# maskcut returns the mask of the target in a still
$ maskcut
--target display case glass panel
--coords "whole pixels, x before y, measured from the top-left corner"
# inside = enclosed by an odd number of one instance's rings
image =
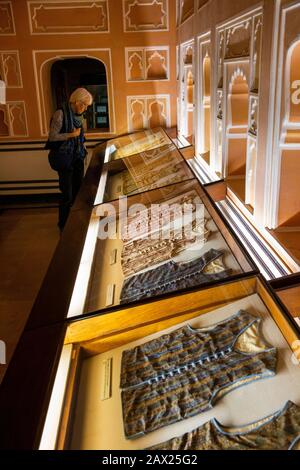
[[[73,317],[86,313],[124,304],[150,300],[155,297],[181,290],[192,289],[197,286],[223,282],[234,276],[255,271],[254,267],[233,237],[207,195],[196,180],[190,180],[139,194],[95,207],[91,220],[74,289],[68,316]]]
[[[136,154],[161,147],[165,145],[168,145],[172,142],[162,128],[157,128],[153,129],[141,131],[116,138],[107,142],[105,161],[107,162],[112,160],[116,160],[122,158],[129,157]]]
[[[111,313],[94,316],[70,323],[66,334],[63,352],[53,391],[60,397],[60,406],[55,401],[56,419],[52,419],[54,410],[49,407],[41,444],[42,449],[142,450],[195,430],[214,419],[222,423],[218,432],[226,426],[231,426],[231,432],[238,432],[238,428],[273,415],[267,422],[274,420],[285,411],[289,401],[300,407],[300,371],[295,344],[299,342],[299,330],[279,304],[261,277],[249,277],[244,279],[154,301],[149,304],[127,308]],[[189,367],[183,366],[175,373],[171,366],[174,355],[181,367],[187,361],[188,366],[193,362],[192,375],[197,375],[197,384],[203,380],[202,375],[209,370],[210,375],[223,369],[224,381],[216,381],[208,394],[210,398],[208,408],[197,410],[200,392],[194,399],[192,409],[184,414],[165,420],[171,410],[167,407],[164,413],[149,414],[138,420],[139,394],[134,385],[126,390],[122,373],[128,377],[145,364],[151,362],[153,369],[149,369],[155,380],[164,381],[167,388],[171,380],[177,392],[168,398],[175,408],[185,398],[177,388],[183,385],[182,376],[188,376]],[[276,451],[283,442],[284,428],[277,443],[274,437],[269,441],[255,439],[253,446],[259,449],[267,444]],[[213,344],[214,356],[204,361],[203,343],[216,333]],[[232,348],[225,356],[218,354],[218,343],[229,337]],[[233,379],[238,361],[246,362],[237,380]],[[180,337],[185,337],[186,353],[177,355],[175,346],[183,347]],[[150,402],[161,403],[165,400],[163,388],[159,396],[154,394]],[[138,419],[130,424],[141,432],[132,436],[128,424],[134,414]],[[202,360],[198,360],[198,349],[190,351],[190,345],[197,341]],[[164,356],[169,356],[168,360],[157,359],[159,345]],[[141,417],[146,412],[143,407],[150,399],[146,392],[141,411]],[[287,442],[295,449],[298,444],[287,436]],[[133,407],[128,409],[128,389]],[[250,441],[246,439],[239,443],[246,448]],[[133,354],[137,355],[135,361],[125,362]],[[147,358],[140,353],[147,350]],[[263,362],[263,369],[259,372],[255,368],[260,368]],[[230,360],[233,353],[235,363]]]
[[[98,204],[116,199],[123,196],[127,196],[149,190],[188,180],[194,178],[194,175],[173,143],[166,145],[134,155],[113,161],[104,164],[99,186],[103,190],[98,192],[95,203]]]

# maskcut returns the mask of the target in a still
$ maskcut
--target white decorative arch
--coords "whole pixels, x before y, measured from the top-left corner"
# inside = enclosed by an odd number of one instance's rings
[[[150,121],[152,117],[152,108],[153,104],[159,104],[162,106],[162,110],[161,115],[165,120],[166,124],[166,126],[168,121],[167,116],[166,103],[162,102],[160,99],[156,99],[149,103],[149,114],[148,123],[150,128]]]
[[[245,82],[249,85],[248,82],[247,74],[246,73],[243,69],[242,67],[238,66],[234,72],[233,73],[229,82],[229,89],[231,94],[232,89],[232,85],[233,87],[235,81],[238,77],[242,77]]]
[[[129,76],[131,80],[131,73],[133,65],[132,60],[133,62],[133,58],[136,57],[138,58],[140,63],[139,64],[140,69],[142,73],[141,74],[143,78],[143,57],[136,52],[134,52],[134,53],[130,55],[129,60]]]
[[[110,53],[110,49],[92,49],[84,51],[74,50],[43,50],[33,51],[33,55],[34,69],[38,102],[39,118],[40,127],[42,136],[47,136],[48,132],[48,128],[52,111],[52,107],[49,103],[53,96],[50,92],[50,84],[51,80],[50,73],[51,68],[54,63],[59,60],[70,59],[88,58],[96,60],[104,65],[107,78],[108,97],[108,101],[110,120],[110,128],[108,134],[114,133],[116,128],[115,119],[114,104],[112,92],[111,54]],[[110,72],[108,74],[108,64],[102,59],[95,54],[102,51],[109,52]],[[53,54],[39,64],[39,71],[37,66],[36,55],[39,54],[48,53],[49,52],[53,52]]]
[[[151,66],[150,60],[153,58],[159,57],[161,60],[161,64],[166,73],[166,77],[167,77],[167,73],[166,58],[161,54],[157,51],[154,51],[148,59],[148,62],[149,64],[146,69],[146,78],[148,75],[148,71]]]
[[[139,103],[142,105],[142,112],[141,112],[143,120],[143,127],[146,128],[146,112],[144,100],[142,100],[135,98],[137,99],[132,100],[130,104],[130,130],[133,131],[133,117],[135,113],[134,114],[133,108],[134,104]]]

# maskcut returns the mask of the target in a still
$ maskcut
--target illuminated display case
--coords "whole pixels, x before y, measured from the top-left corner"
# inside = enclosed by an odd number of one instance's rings
[[[269,291],[268,287],[260,277],[253,276],[243,280],[228,283],[222,286],[200,289],[192,293],[179,295],[111,313],[93,316],[68,324],[40,445],[40,449],[141,450],[192,431],[213,418],[217,419],[222,425],[235,427],[254,422],[279,410],[289,401],[300,404],[300,369],[293,355],[293,347],[300,338],[296,326]],[[188,416],[183,420],[130,439],[125,437],[120,382],[122,353],[128,350],[184,327],[196,332],[210,331],[211,326],[235,318],[241,311],[246,312],[256,319],[260,319],[260,336],[265,342],[258,347],[267,349],[273,347],[277,349],[278,360],[276,370],[267,377],[253,381],[228,393],[216,397],[213,408],[200,414]]]
[[[159,128],[153,130],[143,131],[132,134],[108,141],[106,144],[104,164],[95,201],[96,205],[130,195],[188,180],[194,177],[185,160],[170,138],[163,129]]]
[[[186,164],[188,178],[174,184],[138,191],[127,199],[123,198],[97,204],[97,197],[106,163],[139,159],[141,152],[148,152],[159,149],[162,153],[172,145],[166,133],[159,129],[121,137],[96,147],[79,195],[72,209],[66,226],[0,390],[0,411],[2,418],[0,441],[4,448],[24,449],[40,448],[103,448],[142,449],[196,427],[196,420],[184,420],[178,428],[176,423],[139,440],[125,440],[120,410],[120,391],[119,387],[120,355],[121,351],[189,322],[192,329],[206,328],[225,319],[243,309],[263,319],[265,339],[280,349],[281,360],[276,379],[245,387],[247,394],[237,390],[220,401],[220,408],[216,407],[210,415],[203,414],[204,421],[215,415],[226,424],[237,425],[254,420],[280,407],[285,399],[299,400],[299,371],[290,360],[293,346],[299,337],[296,323],[262,278],[215,204],[223,196],[222,186],[204,188],[196,179],[192,179]],[[161,258],[158,264],[145,252],[139,257],[139,250],[143,251],[139,236],[102,239],[100,233],[110,216],[109,209],[116,218],[117,233],[123,233],[120,229],[124,213],[129,215],[125,227],[129,228],[136,215],[129,212],[137,204],[142,205],[142,214],[149,214],[149,207],[177,202],[179,208],[185,203],[192,207],[190,220],[192,231],[196,228],[201,235],[194,247],[185,238],[168,241],[159,252]],[[169,268],[176,273],[187,266],[193,282],[176,284],[178,277],[169,278]],[[139,296],[122,298],[123,289],[129,279],[129,291],[136,293],[135,279],[142,274],[147,277],[139,277]],[[181,213],[175,210],[170,221],[181,230]],[[150,134],[154,148],[144,142],[143,149],[136,147],[136,142],[145,140]],[[278,392],[276,399],[268,401],[269,392],[276,382]],[[196,206],[202,210],[200,219],[194,217]],[[156,290],[140,281],[156,282]],[[257,407],[256,393],[262,393],[262,400]],[[214,255],[203,264],[207,252]],[[294,388],[282,384],[293,380]],[[136,258],[130,259],[136,245]],[[160,269],[168,268],[162,278]],[[212,275],[221,273],[225,274],[219,278]],[[192,270],[199,265],[201,270]]]
[[[255,268],[232,234],[215,208],[209,197],[198,182],[194,179],[135,195],[125,200],[113,201],[108,205],[99,205],[93,209],[68,313],[68,318],[110,307],[114,308],[120,304],[149,300],[154,297],[166,295],[171,292],[193,288],[197,286],[223,282],[230,278],[255,271]],[[183,208],[186,203],[191,204],[190,221],[191,232],[183,230],[190,226],[185,224]],[[116,225],[112,224],[113,236],[103,239],[106,235],[108,214],[116,217]],[[153,208],[158,210],[157,220],[159,224],[153,228]],[[139,208],[137,215],[125,218],[135,207]],[[164,216],[164,207],[172,210]],[[174,277],[169,275],[170,271],[174,271]],[[160,278],[157,286],[156,278]],[[141,228],[140,223],[146,225]],[[180,279],[187,276],[186,280]]]
[[[153,150],[171,143],[170,139],[166,133],[162,128],[156,128],[154,129],[146,130],[118,137],[107,142],[105,156],[105,162],[106,162],[132,156],[142,152]]]

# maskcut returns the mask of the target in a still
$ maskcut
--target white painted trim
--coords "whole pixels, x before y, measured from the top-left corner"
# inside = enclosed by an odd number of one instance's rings
[[[245,139],[243,140],[247,139],[248,135],[248,133],[242,133],[238,134],[230,133],[227,132],[226,134],[226,138],[229,140],[236,140]]]
[[[300,150],[300,142],[299,144],[293,143],[281,143],[280,145],[280,149],[283,150],[292,150],[290,151],[296,150]]]
[[[103,31],[81,31],[81,30],[70,32],[65,31],[59,32],[33,32],[32,23],[32,19],[30,13],[30,4],[38,4],[45,3],[49,4],[62,3],[69,3],[65,0],[44,0],[38,1],[34,0],[27,1],[28,20],[30,29],[30,35],[34,36],[47,35],[71,35],[94,34],[110,34],[110,23],[109,8],[109,4],[108,0],[96,0],[106,4],[107,8],[107,25],[108,29]],[[91,3],[93,0],[71,0],[71,3]],[[81,6],[77,7],[73,5],[63,7],[57,7],[57,9],[61,9],[68,8],[72,9],[76,8],[80,8]],[[77,28],[81,28],[81,26]]]
[[[183,48],[187,48],[191,46],[194,47],[195,41],[194,37],[193,39],[190,39],[182,43],[180,43],[180,46]]]
[[[277,118],[276,113],[278,111],[277,96],[279,89],[279,82],[276,88],[277,64],[277,53],[279,41],[278,36],[280,21],[280,8],[281,2],[280,0],[276,0],[272,37],[272,45],[271,66],[269,80],[270,78],[270,90],[268,116],[268,123],[266,149],[265,148],[266,154],[265,177],[264,184],[264,209],[263,224],[270,229],[275,227],[278,209],[278,200],[275,193],[275,201],[274,198],[274,184],[273,180],[274,176],[273,161],[273,157],[274,141],[276,133],[275,126],[275,122]],[[282,39],[282,30],[279,35]]]
[[[194,83],[194,97],[195,95],[195,86],[196,82],[195,77],[195,72],[197,69],[195,57],[195,42],[194,38],[180,44],[180,74],[179,78],[180,82],[180,116],[179,135],[186,137],[188,128],[188,117],[189,107],[187,101],[187,92],[186,85],[188,72],[191,70],[193,75]],[[192,63],[187,65],[184,61],[187,49],[192,48]],[[193,126],[195,126],[195,121],[193,121]],[[194,128],[193,133],[194,135]]]

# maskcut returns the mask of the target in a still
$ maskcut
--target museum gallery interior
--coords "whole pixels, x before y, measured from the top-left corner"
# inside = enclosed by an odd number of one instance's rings
[[[4,449],[55,450],[186,450],[300,450],[300,0],[0,0],[0,358],[0,447]]]

